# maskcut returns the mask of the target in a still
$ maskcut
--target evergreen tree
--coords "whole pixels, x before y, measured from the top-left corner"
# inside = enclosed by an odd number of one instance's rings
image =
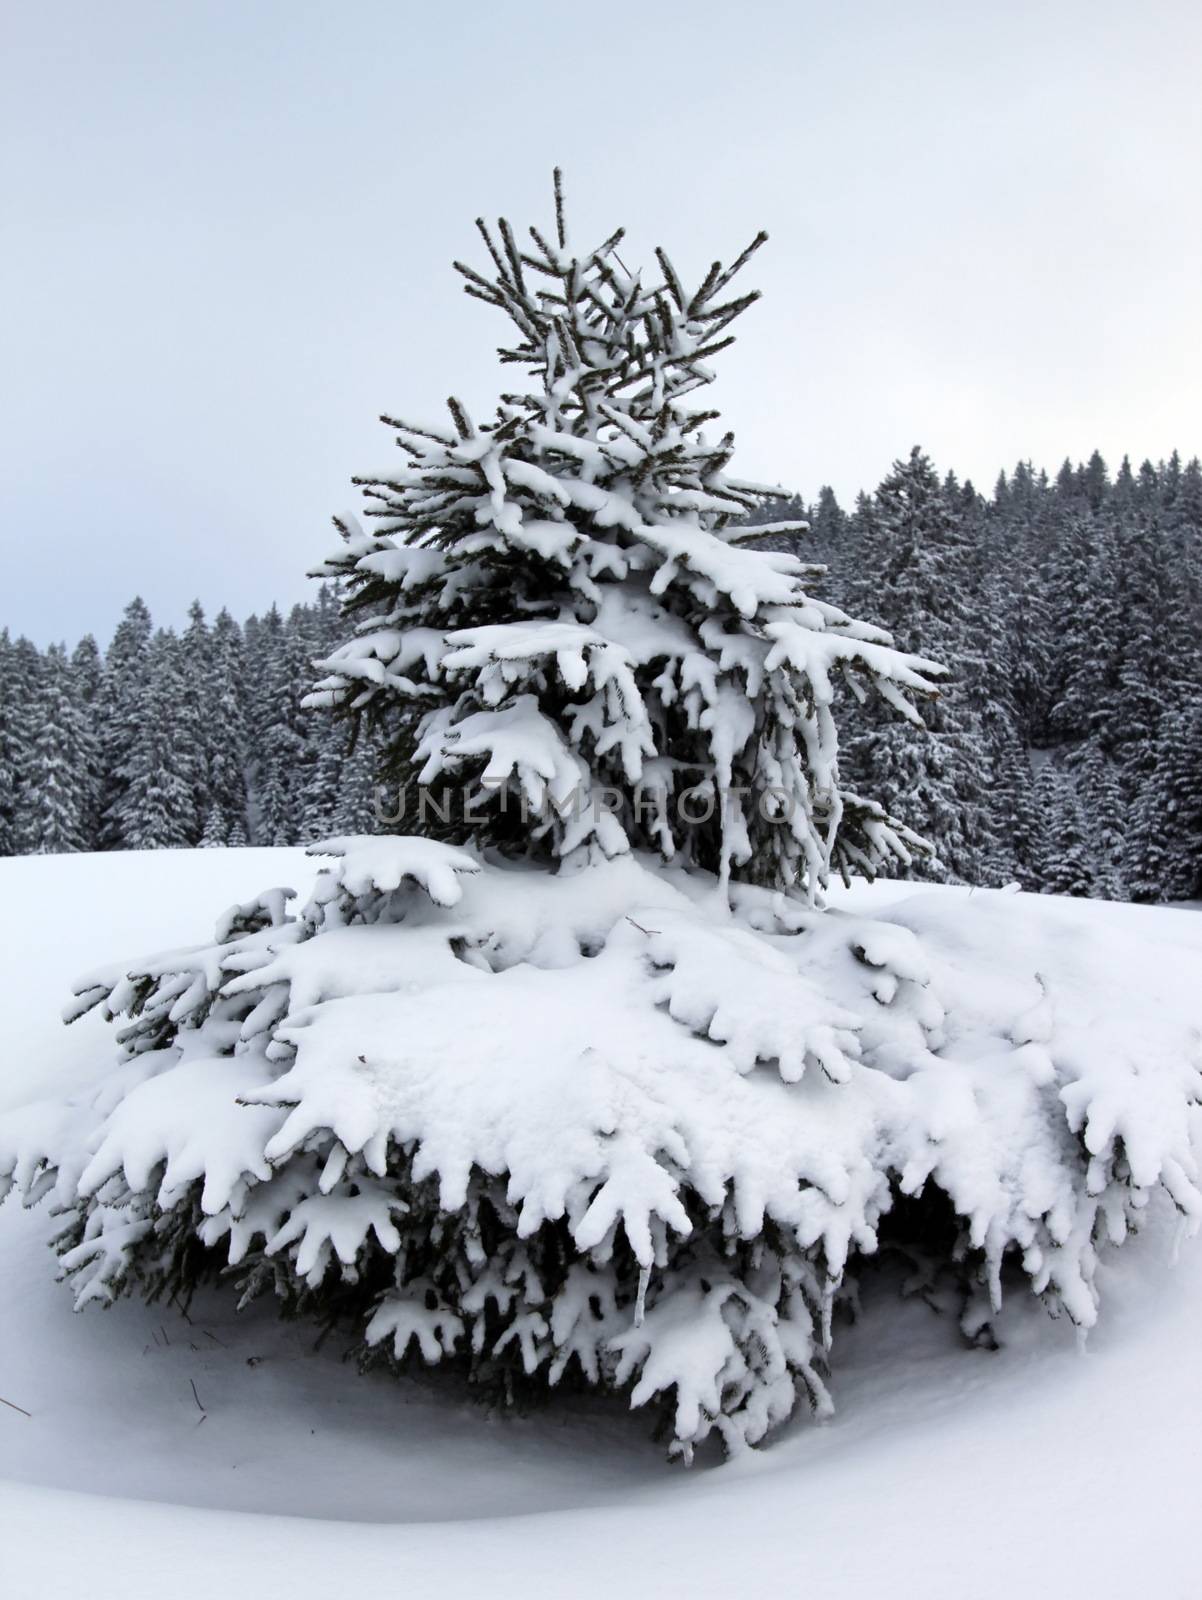
[[[906,462],[897,462],[876,493],[857,513],[854,539],[857,579],[855,603],[891,632],[908,639],[924,657],[948,664],[953,675],[938,701],[924,709],[925,733],[871,710],[850,742],[849,771],[856,780],[880,795],[886,810],[904,813],[935,849],[934,870],[975,883],[986,844],[980,781],[985,752],[977,709],[985,669],[978,628],[979,582],[965,504],[957,484],[941,484],[928,457],[916,446]]]
[[[177,744],[176,771],[189,792],[186,820],[186,833],[190,843],[198,843],[206,826],[212,783],[211,768],[217,747],[225,737],[219,718],[213,716],[213,657],[211,637],[200,602],[194,600],[189,608],[188,625],[180,640],[178,655],[180,682],[180,696],[174,720]]]
[[[1095,450],[1085,465],[1079,469],[1079,480],[1081,492],[1090,508],[1094,512],[1100,511],[1106,498],[1109,482],[1107,465],[1099,452]],[[1127,468],[1129,476],[1129,462]]]
[[[19,850],[18,817],[18,771],[24,764],[24,753],[19,744],[16,654],[7,629],[0,630],[0,856],[15,855]]]
[[[1119,548],[1118,585],[1121,608],[1113,746],[1125,770],[1129,794],[1133,799],[1153,771],[1161,710],[1171,692],[1172,641],[1178,612],[1173,575],[1168,569],[1155,504],[1138,500],[1129,471],[1119,484],[1126,491],[1117,502],[1115,529]]]
[[[77,711],[72,756],[80,819],[81,849],[94,850],[100,846],[105,781],[98,721],[104,671],[104,662],[94,637],[88,633],[77,645],[70,658],[71,696]]]
[[[85,709],[75,693],[76,685],[63,646],[51,646],[43,659],[37,713],[37,729],[30,754],[28,784],[31,795],[36,797],[36,841],[31,845],[34,853],[55,854],[87,849],[88,793],[80,774],[86,772],[90,739]]]
[[[220,807],[211,803],[207,808],[204,826],[199,844],[203,848],[215,848],[223,846],[228,842],[228,825]]]
[[[125,848],[140,849],[183,847],[193,842],[190,831],[192,800],[192,752],[178,740],[178,711],[184,687],[177,638],[162,629],[153,638],[145,654],[146,674],[137,700],[130,747],[118,772],[122,792],[116,817]]]
[[[661,251],[662,282],[647,288],[616,257],[617,234],[581,257],[568,248],[561,210],[558,235],[521,249],[507,225],[485,234],[492,274],[459,265],[469,293],[506,314],[517,332],[502,361],[528,370],[533,383],[503,397],[492,422],[478,426],[454,398],[446,430],[390,419],[405,462],[364,484],[380,533],[366,540],[349,519],[339,523],[348,545],[322,572],[344,580],[358,635],[331,657],[313,703],[335,706],[380,736],[392,780],[452,792],[465,785],[475,801],[471,832],[483,841],[556,859],[585,846],[612,855],[637,845],[716,871],[820,891],[832,865],[872,873],[891,859],[908,860],[920,844],[871,799],[840,784],[832,707],[836,675],[913,716],[906,693],[931,694],[934,674],[891,649],[881,633],[808,596],[802,584],[813,576],[787,555],[739,546],[756,531],[734,525],[760,502],[760,488],[726,477],[734,439],[704,433],[717,414],[690,401],[713,377],[704,362],[732,341],[726,330],[756,297],[729,291],[760,238],[728,269],[715,264],[698,289],[688,292]]]
[[[989,759],[981,774],[988,801],[985,832],[980,855],[979,882],[986,885],[1000,885],[1015,881],[1028,888],[1038,886],[1041,862],[1040,851],[1041,826],[1029,757],[1003,707],[992,710],[984,729]]]
[[[14,853],[34,853],[39,849],[42,833],[41,804],[35,777],[35,750],[41,725],[44,660],[34,644],[23,636],[18,638],[10,653],[8,676],[8,699],[4,714],[6,726],[5,742],[13,763],[10,834]]]
[[[245,703],[246,691],[246,660],[242,631],[228,611],[223,609],[214,621],[211,644],[211,684],[210,703],[213,709],[213,735],[209,744],[207,805],[220,815],[226,838],[233,844],[235,830],[240,836],[240,842],[245,843],[247,807],[246,771],[248,759]]]
[[[1094,736],[1106,747],[1115,724],[1119,616],[1116,590],[1117,562],[1111,527],[1078,511],[1065,514],[1049,573],[1052,643],[1051,702],[1047,720],[1051,736],[1061,742],[1076,742]]]
[[[829,486],[823,486],[809,515],[809,529],[797,551],[805,559],[830,564],[825,584],[828,597],[842,605],[841,585],[847,582],[846,558],[849,544],[849,518],[840,505],[834,492]]]
[[[1042,855],[1040,866],[1040,886],[1043,892],[1088,898],[1095,893],[1096,878],[1080,805],[1073,785],[1046,761],[1040,770],[1037,782],[1037,802],[1043,822]]]
[[[1202,898],[1202,699],[1171,709],[1162,717],[1151,776],[1138,797],[1127,856],[1129,883],[1133,899],[1147,901],[1169,901]]]
[[[106,655],[104,672],[99,699],[99,734],[101,761],[106,781],[101,800],[101,838],[107,848],[133,848],[123,829],[125,783],[124,774],[137,733],[140,703],[145,692],[152,627],[151,615],[140,597],[136,597],[126,609]]]
[[[256,842],[277,846],[296,843],[302,836],[305,799],[316,758],[309,736],[313,722],[301,704],[312,673],[312,662],[317,652],[313,621],[309,608],[296,606],[285,620],[274,606],[266,615],[256,637],[257,660],[251,667],[257,694],[251,718],[258,757],[255,766]]]
[[[1103,752],[1098,738],[1091,738],[1067,755],[1066,765],[1072,774],[1080,801],[1093,854],[1097,893],[1104,898],[1120,898],[1124,892],[1123,876],[1127,852],[1127,810],[1119,768],[1115,760]]]

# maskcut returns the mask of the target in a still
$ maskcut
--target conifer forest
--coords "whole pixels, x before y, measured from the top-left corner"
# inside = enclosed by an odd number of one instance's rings
[[[798,496],[766,501],[751,523],[809,522],[809,532],[768,533],[761,541],[830,568],[816,589],[826,601],[884,626],[908,648],[951,666],[951,678],[938,700],[923,707],[926,732],[870,706],[845,705],[842,763],[850,789],[872,793],[935,846],[936,856],[892,871],[979,885],[1013,883],[1051,893],[1156,903],[1202,897],[1202,467],[1175,454],[1157,463],[1066,462],[1053,476],[1022,462],[985,493],[946,474],[917,448],[849,509],[824,488],[812,504]],[[319,662],[342,637],[337,589],[325,582],[312,602],[238,621],[225,609],[209,620],[196,603],[182,632],[157,627],[144,602],[133,598],[106,649],[91,636],[41,648],[0,631],[0,855],[299,842],[334,833],[381,831],[370,742],[350,745],[346,723],[303,704]]]

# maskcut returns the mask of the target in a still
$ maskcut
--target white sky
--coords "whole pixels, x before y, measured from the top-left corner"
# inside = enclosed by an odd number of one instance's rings
[[[251,0],[61,0],[5,7],[0,29],[0,542],[0,621],[43,642],[93,629],[106,641],[125,601],[140,590],[161,622],[178,622],[192,596],[239,613],[306,595],[305,568],[330,546],[329,514],[356,502],[348,478],[392,458],[381,409],[431,416],[452,391],[486,414],[494,397],[499,314],[463,297],[449,260],[482,255],[471,219],[503,211],[516,224],[549,221],[551,165],[564,166],[575,238],[627,225],[626,263],[649,262],[657,242],[690,274],[736,252],[761,225],[773,236],[746,276],[764,290],[711,392],[740,439],[736,471],[813,493],[828,481],[847,502],[915,443],[984,486],[1019,457],[1051,466],[1099,447],[1109,459],[1202,452],[1202,11],[1196,0],[892,3],[550,3]]]

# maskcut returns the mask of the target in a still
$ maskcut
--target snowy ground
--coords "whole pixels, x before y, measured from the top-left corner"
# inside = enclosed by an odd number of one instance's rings
[[[194,1304],[190,1315],[128,1303],[75,1317],[43,1244],[48,1219],[7,1204],[0,1212],[0,1395],[32,1415],[0,1405],[0,1594],[206,1600],[225,1591],[297,1598],[347,1593],[581,1597],[608,1595],[890,1596],[981,1600],[1029,1594],[1196,1596],[1202,1589],[1196,1498],[1202,1477],[1202,1247],[1191,1243],[1171,1268],[1174,1226],[1162,1213],[1103,1275],[1103,1320],[1082,1355],[1071,1330],[1019,1304],[1003,1315],[1001,1353],[965,1352],[948,1321],[882,1287],[868,1294],[863,1319],[838,1339],[833,1423],[791,1427],[769,1448],[729,1466],[689,1473],[667,1467],[646,1438],[645,1421],[605,1405],[513,1421],[490,1418],[440,1389],[358,1376],[333,1342],[315,1352],[310,1329],[276,1324],[266,1306],[238,1316],[219,1294]],[[97,963],[203,937],[221,907],[277,882],[305,890],[315,866],[298,851],[251,850],[0,860],[0,893],[8,912],[3,1000],[8,1050],[0,1076],[0,1108],[52,1091],[103,1045],[95,1015],[67,1031],[56,1018],[73,976]],[[1056,919],[1068,939],[1081,919],[1102,919],[1166,962],[1202,964],[1202,919],[1195,913],[1032,899],[1031,915]],[[852,897],[871,906],[899,891],[882,885]]]

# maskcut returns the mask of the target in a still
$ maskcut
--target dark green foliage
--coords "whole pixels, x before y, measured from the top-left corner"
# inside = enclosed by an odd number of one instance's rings
[[[1088,844],[1081,805],[1070,777],[1055,770],[1050,762],[1045,762],[1040,771],[1036,787],[1037,807],[1042,826],[1038,858],[1038,881],[1043,892],[1090,898],[1096,892],[1096,878],[1093,856]]]
[[[372,831],[375,775],[367,749],[348,754],[346,732],[300,706],[312,678],[312,663],[341,637],[334,593],[323,587],[315,604],[295,607],[285,620],[276,609],[242,626],[224,609],[210,628],[198,603],[193,603],[184,633],[154,629],[149,611],[139,598],[128,606],[106,654],[87,635],[69,657],[59,644],[40,652],[30,641],[0,633],[0,855],[88,850],[296,843],[329,834]]]
[[[853,721],[848,756],[853,782],[880,796],[887,810],[905,813],[915,830],[936,845],[934,862],[916,861],[913,872],[977,883],[995,852],[988,833],[982,780],[991,760],[983,729],[987,718],[1004,716],[1004,690],[985,663],[1000,643],[980,558],[981,503],[974,490],[950,477],[941,483],[929,459],[916,447],[906,462],[898,462],[873,497],[862,501],[846,532],[851,548],[850,608],[910,641],[915,652],[948,663],[952,675],[936,703],[923,711],[928,737],[900,724],[892,726],[869,708]],[[829,537],[839,526],[829,505],[822,518]]]
[[[126,848],[123,815],[125,780],[122,774],[135,740],[138,698],[141,691],[153,627],[149,610],[138,596],[128,605],[107,653],[103,679],[98,698],[97,732],[106,783],[102,803],[101,844],[110,848]]]
[[[1024,887],[1149,900],[1192,898],[1202,892],[1202,466],[1173,457],[1159,466],[1122,464],[1112,483],[1099,454],[1080,467],[1066,461],[1053,481],[1024,463],[1001,477],[988,501],[949,478],[940,485],[929,462],[917,451],[847,517],[825,489],[808,512],[812,530],[797,546],[799,555],[833,566],[826,598],[871,617],[950,665],[954,679],[929,717],[932,738],[884,727],[850,707],[844,715],[845,738],[862,775],[928,834],[945,874],[983,885],[1017,879]],[[1055,756],[1055,772],[1037,787],[1030,769],[1047,752]],[[792,500],[763,508],[764,522],[801,503]]]
[[[25,743],[26,733],[20,717],[21,702],[18,685],[18,660],[8,630],[4,629],[0,634],[0,855],[16,854],[21,848],[19,808],[20,786],[19,774],[26,765]]]
[[[38,853],[58,853],[88,848],[91,799],[88,775],[95,770],[94,739],[86,705],[78,694],[70,662],[61,646],[50,646],[42,662],[38,721],[28,753],[27,783],[29,791],[38,797],[38,833],[35,848]]]

